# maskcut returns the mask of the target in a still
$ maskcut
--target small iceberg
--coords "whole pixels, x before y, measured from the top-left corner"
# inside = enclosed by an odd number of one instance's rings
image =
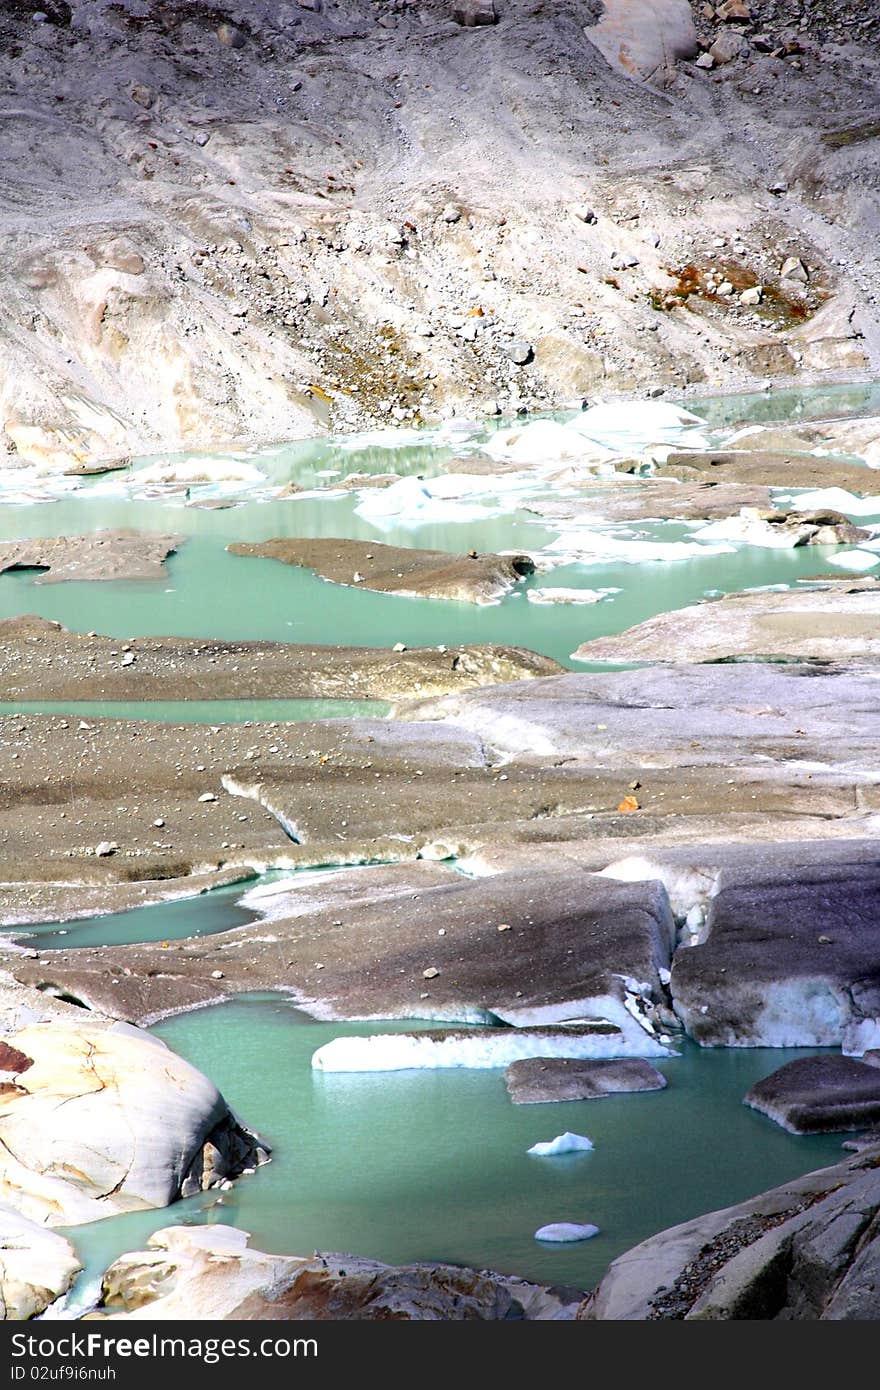
[[[619,588],[585,589],[549,587],[545,588],[535,588],[527,591],[527,598],[529,602],[542,605],[561,604],[569,605],[580,604],[595,604],[612,595],[620,592]]]
[[[696,448],[710,447],[704,433],[707,424],[702,418],[683,408],[668,402],[642,400],[599,404],[579,414],[568,422],[569,426],[617,452],[640,452],[652,445],[686,445]]]
[[[544,1157],[557,1156],[572,1153],[592,1150],[594,1146],[589,1138],[568,1131],[550,1141],[538,1142],[528,1149],[527,1154]]]
[[[582,1241],[593,1237],[599,1233],[599,1228],[592,1224],[580,1224],[565,1222],[548,1224],[540,1228],[535,1234],[536,1240],[554,1243],[566,1243]]]
[[[827,558],[827,564],[852,572],[862,572],[873,568],[880,564],[880,555],[865,549],[854,549]]]

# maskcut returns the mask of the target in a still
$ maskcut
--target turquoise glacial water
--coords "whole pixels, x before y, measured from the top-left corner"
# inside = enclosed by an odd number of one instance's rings
[[[168,1224],[227,1222],[251,1231],[254,1247],[281,1253],[346,1251],[391,1261],[440,1260],[515,1273],[544,1282],[592,1287],[613,1257],[660,1229],[744,1198],[841,1158],[841,1136],[796,1138],[741,1105],[742,1096],[755,1081],[801,1053],[771,1050],[702,1050],[686,1042],[680,1057],[658,1063],[668,1079],[667,1090],[574,1103],[516,1106],[508,1098],[501,1071],[448,1070],[366,1074],[312,1072],[312,1052],[335,1036],[412,1029],[412,1023],[330,1024],[313,1021],[278,996],[262,995],[168,1019],[153,1030],[178,1052],[212,1076],[234,1108],[273,1144],[273,1161],[223,1194],[206,1193],[165,1210],[127,1215],[67,1231],[87,1265],[82,1292],[118,1254],[140,1247],[152,1232]],[[533,1238],[540,1225],[559,1220],[596,1223],[601,1233],[591,1241],[567,1246],[542,1245]],[[595,1151],[545,1160],[526,1155],[528,1147],[569,1129],[594,1141]]]

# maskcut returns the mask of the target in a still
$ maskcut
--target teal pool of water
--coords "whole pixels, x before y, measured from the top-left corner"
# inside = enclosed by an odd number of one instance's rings
[[[231,886],[213,889],[198,896],[93,916],[59,925],[55,923],[4,931],[1,936],[13,939],[23,946],[47,950],[179,940],[229,930],[254,920],[257,914],[239,905],[239,900],[253,883],[240,883]],[[261,881],[265,882],[278,875],[264,875]]]
[[[385,717],[391,708],[389,702],[362,700],[315,700],[241,700],[89,701],[85,700],[0,702],[0,717],[11,715],[53,715],[87,720],[101,718],[132,719],[179,724],[203,724],[208,725],[294,722],[353,717]]]
[[[310,571],[269,560],[228,555],[221,537],[196,535],[167,561],[168,577],[162,581],[38,584],[30,571],[12,571],[0,576],[0,618],[35,612],[77,631],[95,631],[119,638],[153,635],[371,646],[505,643],[527,647],[571,666],[570,655],[581,642],[623,630],[654,615],[699,601],[708,591],[732,591],[778,583],[790,584],[828,569],[825,547],[775,551],[746,546],[732,553],[697,555],[685,560],[562,566],[529,580],[500,604],[488,606],[394,596],[325,582]],[[536,586],[619,589],[611,598],[592,605],[541,605],[528,602],[527,590]],[[459,526],[457,535],[442,538],[455,550],[484,549],[473,527]],[[640,527],[648,539],[678,540],[685,534],[681,526]],[[266,534],[281,533],[267,515]]]
[[[224,1194],[206,1193],[165,1210],[123,1216],[67,1231],[87,1265],[86,1286],[120,1253],[141,1247],[153,1230],[183,1222],[227,1222],[251,1232],[253,1246],[279,1253],[352,1252],[393,1262],[439,1260],[516,1273],[538,1281],[592,1287],[612,1259],[652,1233],[701,1213],[726,1206],[841,1158],[841,1136],[803,1138],[790,1135],[740,1104],[751,1084],[800,1053],[776,1050],[702,1050],[687,1042],[680,1057],[658,1063],[668,1080],[667,1090],[577,1103],[513,1106],[499,1071],[438,1070],[374,1074],[315,1073],[309,1064],[314,1050],[336,1036],[407,1030],[413,1024],[316,1023],[279,996],[256,996],[166,1020],[152,1031],[213,1078],[241,1117],[272,1143],[274,1160]],[[544,1246],[533,1239],[540,1225],[561,1220],[596,1223],[601,1233],[591,1241],[567,1246]],[[549,1159],[527,1156],[528,1147],[569,1129],[594,1141],[594,1152]]]

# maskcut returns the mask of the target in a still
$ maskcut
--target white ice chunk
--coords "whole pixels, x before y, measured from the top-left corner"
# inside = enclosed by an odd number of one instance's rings
[[[592,1150],[594,1146],[590,1138],[569,1132],[565,1132],[552,1140],[539,1142],[528,1149],[527,1154],[544,1157],[556,1156]]]
[[[592,1224],[579,1224],[567,1222],[546,1224],[535,1233],[535,1240],[557,1243],[566,1243],[582,1241],[593,1237],[599,1233],[599,1228]]]
[[[700,448],[709,448],[709,442],[700,431],[706,427],[706,422],[688,410],[668,402],[656,401],[630,401],[600,404],[580,413],[568,422],[569,427],[584,434],[618,452],[640,451],[652,445],[665,444],[677,444]]]
[[[584,605],[598,603],[613,594],[621,592],[619,588],[584,589],[547,587],[527,590],[528,602],[541,605],[561,604],[568,605]]]
[[[668,542],[633,539],[619,533],[594,531],[588,529],[572,528],[565,531],[543,549],[542,554],[565,557],[559,563],[606,563],[610,561],[637,564],[649,561],[671,562],[695,558],[735,553],[735,547],[728,544],[708,544],[697,540]]]
[[[741,509],[740,514],[709,523],[698,528],[693,534],[701,540],[727,540],[764,548],[779,549],[792,549],[801,544],[809,533],[809,528],[782,527],[759,517],[754,509]]]
[[[866,549],[858,548],[829,557],[827,563],[841,569],[853,572],[863,572],[880,565],[880,555]]]
[[[317,1070],[337,1072],[374,1072],[429,1068],[502,1068],[517,1060],[536,1058],[606,1059],[630,1056],[669,1056],[669,1051],[632,1023],[627,1034],[597,1032],[593,1034],[528,1031],[524,1032],[494,1028],[475,1029],[471,1034],[457,1033],[446,1038],[423,1034],[375,1034],[364,1037],[338,1037],[318,1049],[312,1056],[312,1067]]]
[[[615,452],[595,440],[586,436],[576,429],[547,420],[542,420],[499,430],[491,436],[484,447],[484,452],[495,459],[524,464],[554,464],[570,462],[589,466],[609,475],[613,471],[610,464]]]
[[[181,460],[167,460],[154,463],[136,471],[132,480],[137,484],[202,484],[233,483],[245,485],[266,483],[266,478],[260,469],[232,458],[188,458]]]
[[[857,516],[862,517],[880,515],[880,496],[876,495],[859,497],[839,487],[831,487],[805,492],[774,492],[775,498],[794,501],[798,510],[818,510],[827,509],[839,511],[850,517]]]

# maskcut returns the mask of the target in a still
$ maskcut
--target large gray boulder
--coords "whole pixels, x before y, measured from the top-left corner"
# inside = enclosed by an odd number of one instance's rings
[[[697,34],[689,0],[605,0],[603,12],[597,24],[585,28],[585,35],[613,67],[629,78],[661,87],[668,86],[673,79],[676,60],[694,56],[698,50]]]
[[[588,1320],[876,1320],[880,1315],[877,1291],[880,1278],[880,1148],[875,1147],[839,1164],[809,1174],[731,1208],[705,1215],[655,1235],[614,1261],[595,1292],[580,1309],[577,1317]]]

